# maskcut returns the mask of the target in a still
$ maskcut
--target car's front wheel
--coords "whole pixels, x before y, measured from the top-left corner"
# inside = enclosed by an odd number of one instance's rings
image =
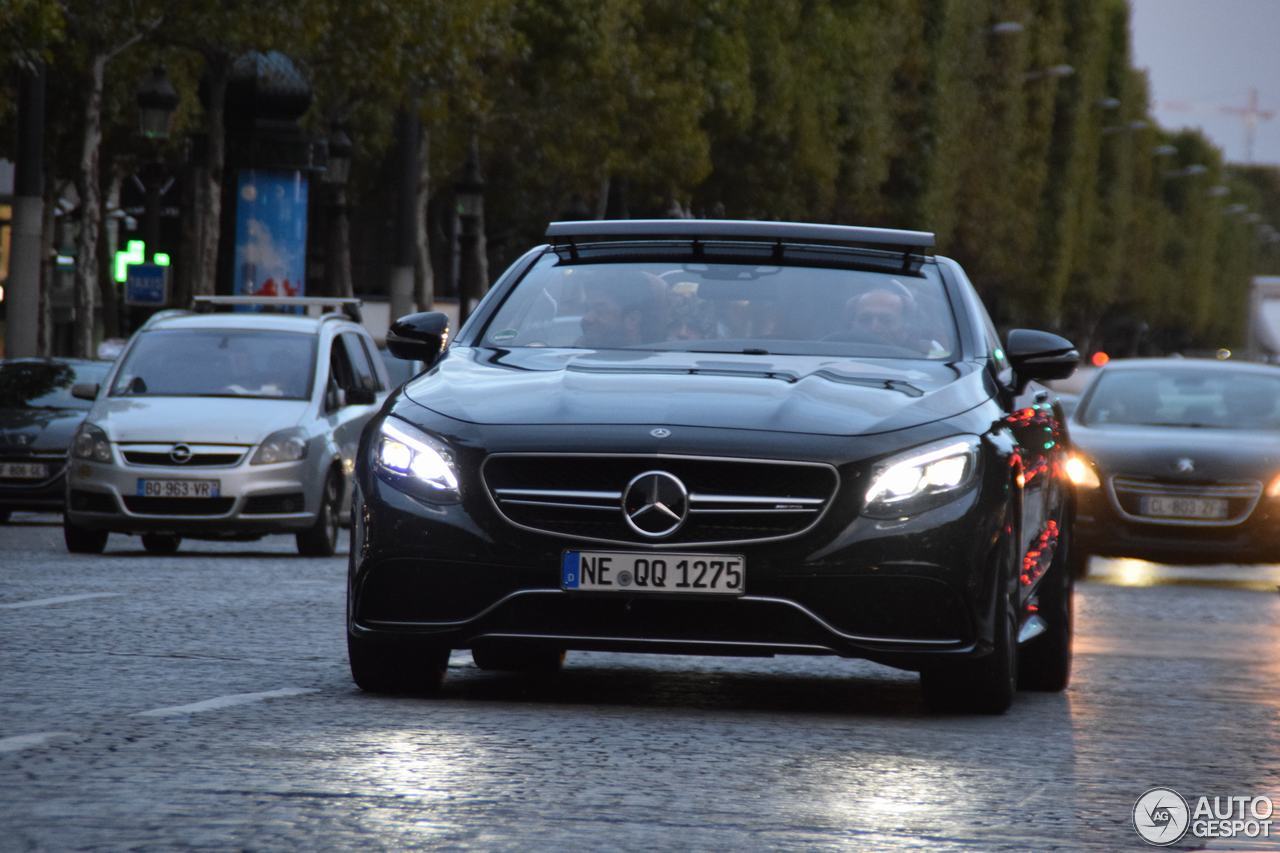
[[[331,556],[335,553],[338,537],[340,503],[341,495],[341,481],[336,471],[328,475],[322,495],[315,523],[309,528],[296,534],[297,549],[302,556]]]
[[[993,629],[993,646],[989,654],[979,658],[957,661],[921,670],[921,683],[926,704],[931,710],[944,712],[1002,714],[1010,707],[1017,689],[1018,657],[1017,635],[1018,627],[1017,589],[1013,537],[1009,537],[1005,546],[1000,549],[1000,561]]]
[[[100,554],[104,551],[109,535],[109,531],[88,529],[75,524],[68,519],[64,517],[64,539],[67,549],[71,553],[86,554]]]
[[[558,672],[562,668],[566,655],[564,650],[553,648],[512,644],[485,644],[472,648],[472,657],[476,666],[483,670],[551,674]]]
[[[177,552],[182,540],[180,535],[150,533],[143,534],[141,538],[144,549],[149,553],[160,555],[171,555]]]
[[[442,685],[448,666],[450,649],[423,642],[371,640],[354,636],[348,633],[349,664],[353,679],[359,688],[365,692],[427,694],[436,693]]]

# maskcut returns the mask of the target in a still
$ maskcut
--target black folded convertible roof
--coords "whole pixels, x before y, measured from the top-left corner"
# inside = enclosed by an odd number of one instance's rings
[[[547,227],[546,236],[553,246],[572,248],[589,243],[675,240],[697,242],[719,241],[832,246],[869,249],[919,255],[926,255],[935,245],[934,234],[929,232],[819,224],[740,220],[663,219],[659,220],[606,220],[553,222]]]

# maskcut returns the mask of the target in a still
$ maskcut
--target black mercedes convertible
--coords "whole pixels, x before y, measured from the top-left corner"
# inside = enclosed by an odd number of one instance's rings
[[[351,671],[363,690],[428,692],[439,687],[453,649],[469,649],[481,668],[551,672],[570,650],[740,655],[825,654],[864,658],[920,672],[927,703],[945,709],[1002,712],[1018,689],[1062,690],[1069,678],[1073,582],[1066,568],[1072,516],[1060,411],[1037,381],[1067,376],[1078,358],[1070,342],[1047,332],[1014,330],[1002,342],[960,265],[934,253],[932,233],[772,222],[664,220],[553,223],[546,239],[507,270],[452,340],[442,313],[401,317],[386,336],[392,353],[430,366],[392,398],[364,432],[356,473],[347,621]]]

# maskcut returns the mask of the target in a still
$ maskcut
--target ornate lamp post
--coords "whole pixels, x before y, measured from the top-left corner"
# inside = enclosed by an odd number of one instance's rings
[[[171,119],[179,103],[179,98],[162,65],[156,65],[143,80],[138,89],[136,99],[139,110],[139,126],[141,134],[145,138],[163,140],[168,138]]]
[[[483,220],[485,183],[480,171],[476,146],[473,142],[461,177],[454,187],[458,220],[460,226],[458,239],[460,256],[459,261],[459,327],[469,316],[471,299],[480,297],[483,284],[481,277],[482,262],[478,256],[480,249],[480,228]]]

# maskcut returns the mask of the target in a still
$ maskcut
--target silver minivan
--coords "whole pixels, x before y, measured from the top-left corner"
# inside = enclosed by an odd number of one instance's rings
[[[174,553],[183,538],[254,539],[269,533],[294,532],[300,554],[319,556],[334,553],[340,523],[349,516],[351,474],[362,428],[388,395],[388,377],[370,334],[358,322],[357,301],[314,298],[198,297],[198,312],[173,311],[154,316],[135,334],[102,385],[75,386],[74,395],[95,400],[70,449],[64,531],[67,548],[74,553],[102,553],[110,533],[139,534],[147,552]],[[249,312],[248,307],[287,307],[292,311],[343,303],[344,313],[303,314]]]

